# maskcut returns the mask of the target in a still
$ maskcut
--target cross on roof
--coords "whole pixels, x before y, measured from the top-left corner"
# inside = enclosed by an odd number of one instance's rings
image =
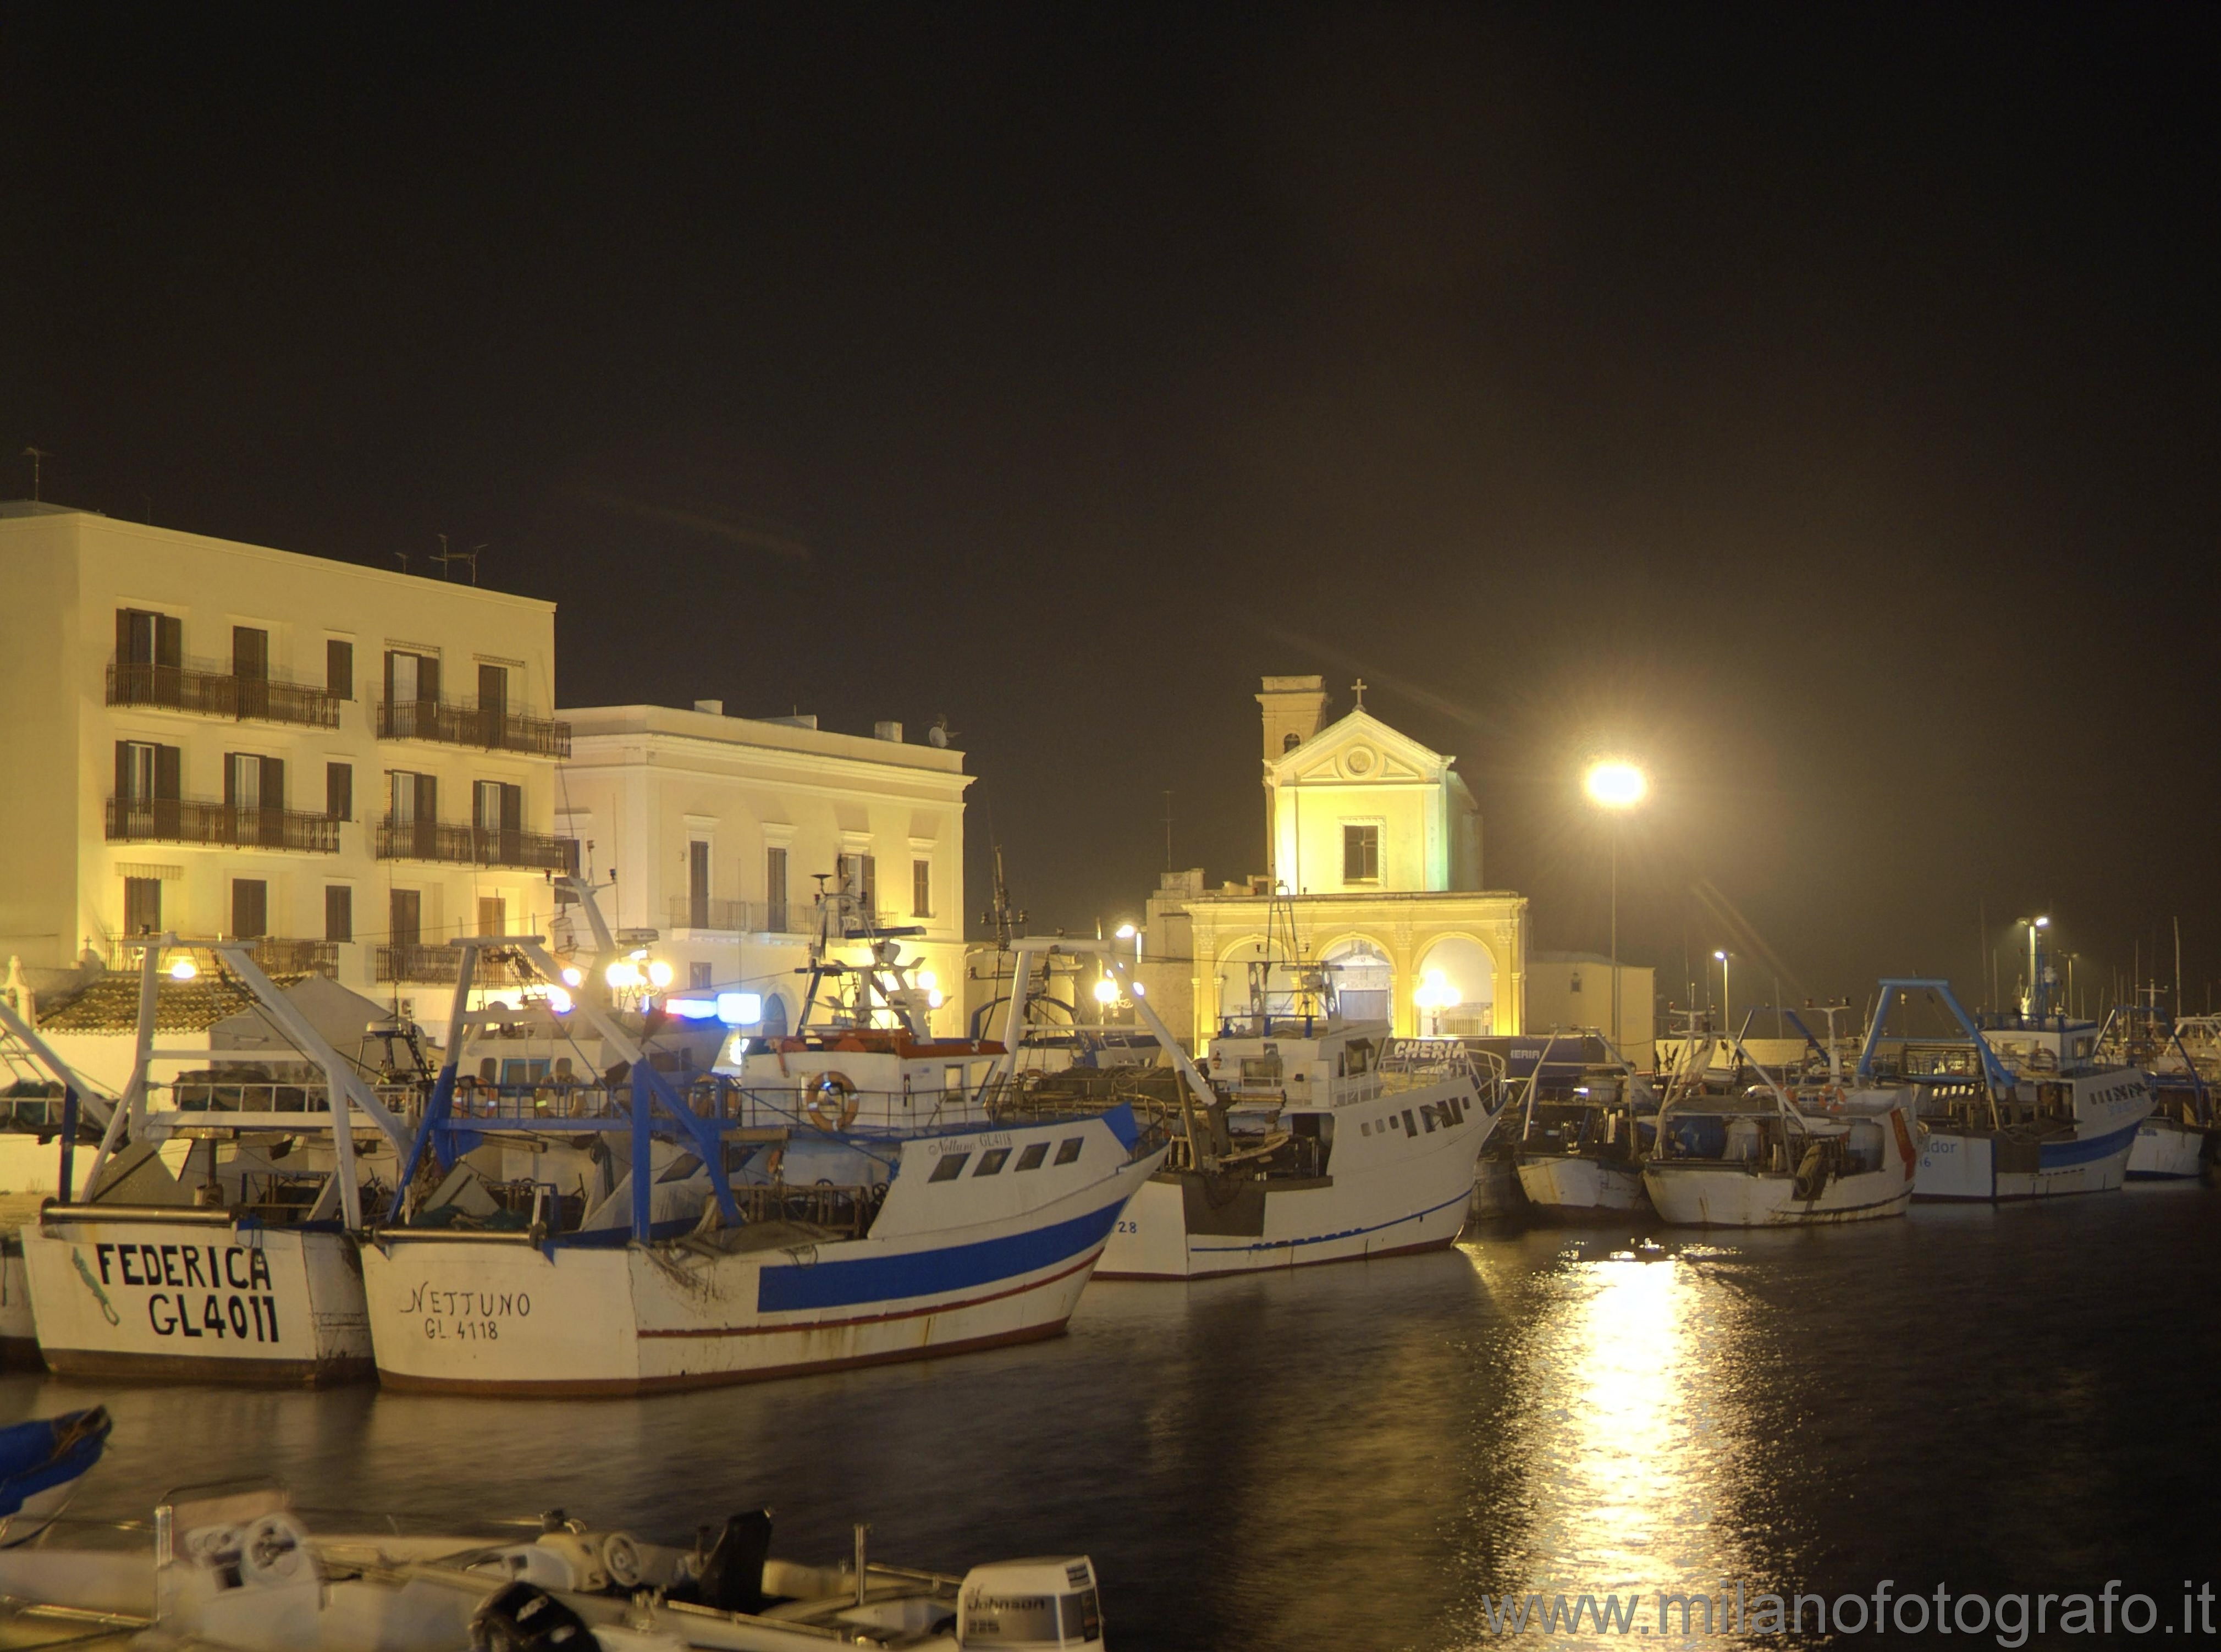
[[[1353,684],[1353,689],[1355,698],[1355,709],[1363,710],[1363,694],[1367,685],[1361,677]]]

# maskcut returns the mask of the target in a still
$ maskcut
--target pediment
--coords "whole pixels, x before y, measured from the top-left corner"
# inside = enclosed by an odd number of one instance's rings
[[[1270,774],[1275,785],[1389,785],[1437,782],[1454,759],[1436,753],[1361,710],[1354,710],[1271,765]]]

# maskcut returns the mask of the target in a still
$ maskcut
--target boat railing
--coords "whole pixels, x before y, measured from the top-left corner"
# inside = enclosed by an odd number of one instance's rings
[[[153,1106],[153,1112],[226,1113],[260,1116],[276,1114],[328,1115],[328,1086],[322,1082],[304,1083],[267,1079],[230,1079],[218,1075],[185,1075],[166,1085],[170,1107]],[[398,1115],[409,1116],[421,1108],[422,1088],[407,1085],[380,1085],[370,1086],[381,1104]],[[160,1089],[150,1087],[150,1100],[160,1093]]]

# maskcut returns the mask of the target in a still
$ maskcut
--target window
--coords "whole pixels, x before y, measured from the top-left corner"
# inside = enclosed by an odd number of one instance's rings
[[[338,639],[328,639],[326,660],[327,692],[335,698],[349,701],[354,698],[353,652],[352,641]]]
[[[985,1177],[998,1173],[1009,1159],[1010,1152],[1009,1148],[999,1148],[986,1151],[982,1156],[978,1167],[974,1173],[975,1177]]]
[[[1295,751],[1302,744],[1302,736],[1292,729],[1284,735],[1283,743],[1283,754]]]
[[[1027,1147],[1021,1155],[1014,1170],[1023,1172],[1036,1169],[1042,1166],[1048,1154],[1048,1142],[1035,1142]]]
[[[243,680],[267,681],[269,674],[269,641],[267,630],[236,625],[233,629],[233,675]]]
[[[766,928],[769,933],[789,933],[788,853],[786,847],[768,847],[766,851]]]
[[[181,665],[181,621],[176,616],[128,609],[116,610],[116,654],[118,666],[177,667]]]
[[[147,935],[161,933],[162,929],[160,879],[155,878],[128,877],[124,879],[124,932],[132,935]]]
[[[345,821],[352,819],[352,765],[345,763],[327,762],[326,813],[329,819]]]
[[[478,781],[473,789],[473,824],[481,833],[516,832],[522,830],[522,788],[518,785],[492,781]]]
[[[710,843],[698,840],[690,842],[688,847],[688,926],[696,929],[708,929],[710,923]]]
[[[691,990],[707,989],[713,986],[713,967],[710,963],[696,961],[689,964],[689,986]]]
[[[1345,824],[1343,828],[1343,881],[1347,883],[1377,882],[1379,879],[1379,826],[1375,824]]]
[[[1076,1162],[1080,1156],[1084,1145],[1084,1138],[1068,1138],[1060,1142],[1054,1161],[1056,1165],[1060,1166]]]
[[[480,711],[499,716],[506,713],[508,671],[502,666],[480,663],[478,667],[478,702]]]
[[[928,1180],[933,1182],[950,1181],[959,1177],[970,1157],[969,1152],[947,1155],[942,1157]]]
[[[478,933],[482,936],[499,936],[506,933],[504,898],[498,896],[481,896],[477,900]]]
[[[422,891],[395,888],[390,892],[388,936],[390,944],[397,948],[414,948],[421,944],[422,929]]]
[[[913,863],[913,888],[911,905],[911,916],[923,917],[931,916],[931,862],[928,860],[915,860]]]
[[[397,770],[390,773],[391,791],[390,816],[395,825],[412,825],[422,820],[428,823],[436,817],[436,778],[431,775]]]
[[[325,940],[328,942],[350,942],[353,940],[352,920],[352,888],[344,885],[328,885],[325,889]]]
[[[244,843],[276,843],[282,841],[283,815],[285,806],[284,760],[250,754],[231,753],[225,757],[225,805],[233,817],[234,841]]]
[[[266,880],[235,879],[231,885],[232,902],[231,933],[235,939],[258,939],[267,935],[268,886]]]
[[[117,742],[115,748],[115,798],[111,835],[116,841],[177,835],[181,829],[181,748],[140,742]]]
[[[436,657],[390,650],[385,656],[385,687],[387,701],[398,704],[422,701],[436,703],[440,695],[440,661]]]
[[[872,855],[858,854],[840,855],[839,868],[842,891],[856,898],[866,921],[873,920],[876,912],[875,885],[875,860]]]

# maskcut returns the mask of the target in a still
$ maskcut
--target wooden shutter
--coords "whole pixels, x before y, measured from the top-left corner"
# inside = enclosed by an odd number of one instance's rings
[[[260,805],[265,811],[283,813],[286,806],[285,793],[285,762],[282,759],[265,756],[260,760]]]
[[[417,698],[420,702],[437,703],[441,697],[440,662],[437,658],[429,656],[417,656]]]
[[[116,742],[115,745],[115,764],[113,795],[119,809],[133,798],[133,773],[132,742]]]
[[[353,941],[352,926],[352,891],[350,886],[342,885],[327,885],[325,892],[325,938],[328,942],[349,942]]]
[[[395,947],[416,947],[421,942],[421,892],[415,890],[393,889],[390,893],[389,911],[389,942]]]
[[[334,698],[350,701],[353,697],[353,659],[352,641],[328,638],[327,645],[327,692]]]
[[[500,827],[504,833],[522,833],[522,798],[521,785],[504,784],[500,791]]]
[[[233,675],[242,679],[266,680],[268,674],[268,633],[261,629],[235,626],[233,632]]]
[[[182,795],[182,749],[176,747],[159,745],[154,748],[154,798],[175,803]]]
[[[267,934],[267,885],[265,880],[238,879],[232,883],[232,930],[235,939],[259,939]]]
[[[141,663],[137,654],[140,628],[136,623],[143,616],[136,610],[119,608],[116,612],[116,636],[115,656],[117,666]]]
[[[174,668],[181,665],[182,622],[176,616],[157,614],[153,618],[154,665]]]
[[[479,705],[481,710],[498,715],[505,712],[508,672],[504,666],[480,664],[478,667],[478,686]]]
[[[327,779],[326,815],[333,820],[345,821],[352,819],[352,766],[345,763],[327,762]]]

